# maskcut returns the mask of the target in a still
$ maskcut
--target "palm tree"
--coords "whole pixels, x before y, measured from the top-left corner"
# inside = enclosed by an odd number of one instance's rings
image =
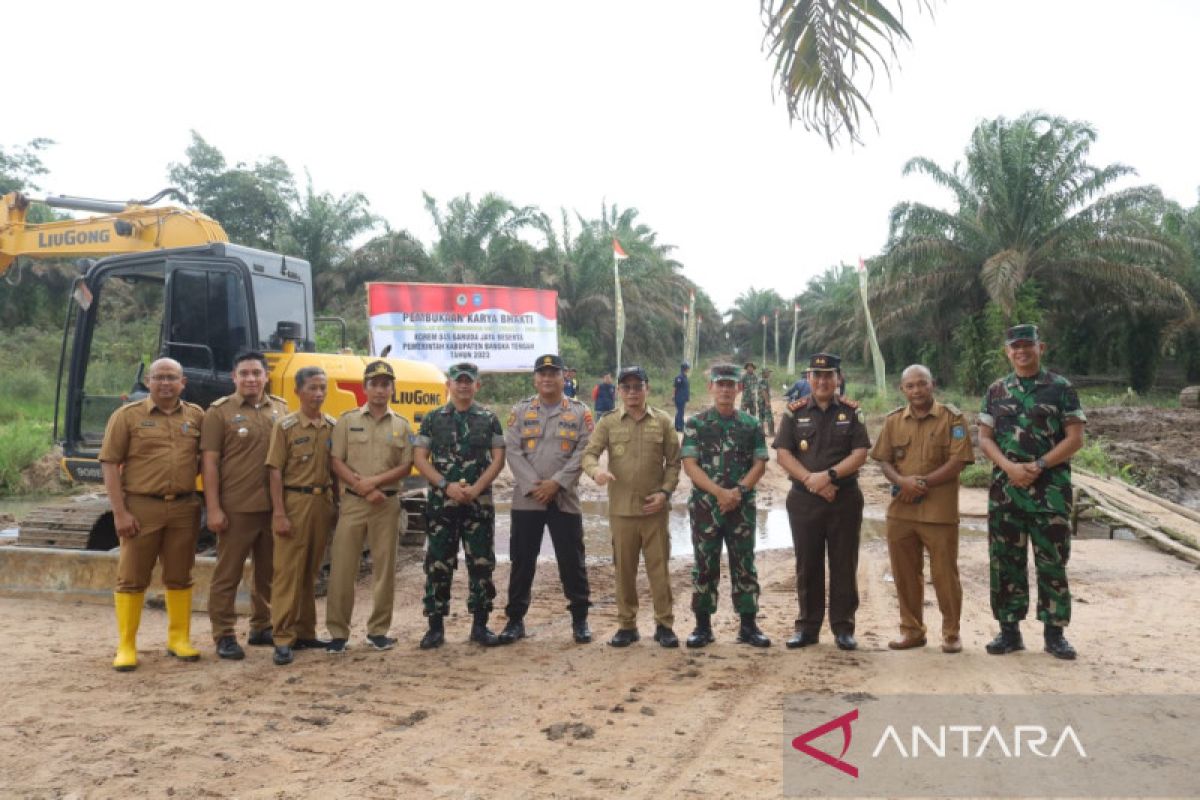
[[[437,228],[439,238],[432,251],[433,258],[442,268],[448,281],[466,283],[486,283],[521,286],[539,286],[527,245],[517,235],[524,229],[541,227],[544,215],[535,207],[516,205],[499,195],[488,192],[476,204],[468,194],[450,200],[443,211],[432,196],[424,192],[425,205]]]
[[[776,311],[782,312],[788,307],[775,289],[759,290],[751,286],[736,299],[734,305],[727,313],[728,318],[727,329],[740,352],[748,355],[760,352],[763,332],[763,317],[767,319],[769,325]]]
[[[896,44],[911,40],[902,22],[904,2],[899,0],[886,4],[880,0],[760,0],[760,10],[765,28],[764,47],[774,61],[777,90],[785,99],[790,119],[800,121],[807,130],[816,130],[831,147],[843,133],[852,141],[859,141],[863,116],[870,118],[873,111],[864,93],[863,82],[868,89],[876,77],[877,65],[890,76],[890,61],[896,57]],[[914,0],[918,8],[932,8],[929,0]]]

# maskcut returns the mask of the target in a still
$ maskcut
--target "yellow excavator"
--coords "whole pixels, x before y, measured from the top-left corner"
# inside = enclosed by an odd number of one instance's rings
[[[302,259],[231,244],[218,222],[192,209],[153,205],[168,195],[183,199],[176,190],[166,190],[147,200],[127,203],[59,196],[34,200],[18,192],[0,197],[0,276],[20,258],[81,259],[64,326],[55,403],[54,437],[63,447],[63,469],[73,481],[101,482],[101,470],[97,458],[107,418],[118,406],[147,394],[142,372],[155,357],[168,356],[180,362],[188,381],[184,398],[204,406],[233,391],[232,359],[241,349],[264,351],[270,367],[270,392],[286,399],[290,408],[298,407],[293,378],[301,367],[322,366],[330,383],[324,410],[334,416],[365,403],[362,375],[370,357],[353,355],[345,346],[345,321],[314,316],[311,267]],[[22,544],[107,550],[118,545],[106,502],[33,511],[21,525],[19,539]],[[392,406],[416,428],[424,414],[444,403],[445,377],[435,366],[389,358],[397,377]],[[25,216],[33,201],[58,209],[92,212],[91,217],[27,224]],[[342,350],[336,354],[316,352],[316,325],[323,322],[340,324]],[[417,500],[405,503],[412,518]]]

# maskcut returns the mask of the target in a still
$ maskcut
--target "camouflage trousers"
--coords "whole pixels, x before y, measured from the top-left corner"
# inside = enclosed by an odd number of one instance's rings
[[[990,510],[988,520],[991,607],[994,617],[1001,622],[1016,622],[1026,618],[1029,605],[1028,565],[1028,544],[1032,544],[1038,594],[1036,615],[1043,623],[1064,626],[1069,623],[1071,615],[1071,599],[1066,573],[1070,553],[1071,535],[1068,517],[1055,514],[1031,514],[1006,510]]]
[[[425,616],[449,614],[451,585],[457,562],[459,543],[461,539],[468,576],[467,610],[491,612],[496,591],[492,577],[496,562],[494,547],[494,530],[495,512],[493,504],[476,502],[468,506],[447,506],[437,509],[427,505],[427,548],[424,567],[427,578],[423,603]]]
[[[713,614],[717,611],[720,577],[720,560],[723,543],[727,550],[732,589],[733,608],[740,614],[757,613],[760,590],[755,563],[756,508],[753,501],[745,500],[740,508],[730,513],[720,512],[713,495],[694,493],[688,504],[694,552],[692,610],[697,613]]]
[[[758,401],[755,396],[744,393],[741,404],[741,410],[757,418],[761,416]]]
[[[758,415],[765,434],[775,436],[775,426],[773,413],[771,409],[770,399],[765,397],[759,397]]]

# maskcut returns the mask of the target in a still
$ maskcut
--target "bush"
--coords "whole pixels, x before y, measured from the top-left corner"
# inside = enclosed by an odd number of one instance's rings
[[[11,494],[20,491],[21,472],[35,462],[51,449],[50,434],[50,426],[46,423],[22,421],[0,425],[0,493]]]
[[[959,481],[962,486],[969,488],[986,488],[990,486],[992,469],[990,464],[969,464],[959,473]]]

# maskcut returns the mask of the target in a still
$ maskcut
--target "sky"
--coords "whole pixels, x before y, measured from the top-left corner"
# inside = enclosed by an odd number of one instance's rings
[[[634,208],[723,310],[748,288],[773,288],[789,299],[828,266],[879,253],[887,241],[889,209],[904,199],[950,207],[950,196],[922,176],[902,176],[903,164],[918,154],[949,168],[962,155],[972,130],[980,120],[1037,110],[1092,123],[1099,131],[1092,164],[1125,163],[1139,172],[1121,185],[1152,183],[1183,205],[1195,205],[1200,181],[1194,78],[1200,3],[1183,0],[939,0],[931,16],[905,4],[912,45],[902,46],[890,80],[881,76],[868,95],[876,114],[860,145],[829,148],[819,136],[788,122],[783,100],[775,100],[756,0],[458,0],[454,2],[310,2],[104,3],[60,0],[6,7],[1,21],[7,77],[0,145],[11,147],[42,136],[56,141],[42,157],[51,172],[39,182],[45,192],[115,199],[147,197],[167,185],[167,164],[182,160],[194,129],[235,163],[281,156],[303,182],[306,169],[319,191],[365,193],[374,213],[429,244],[436,236],[421,191],[444,202],[457,195],[496,192],[521,205],[537,205],[557,220],[560,208],[595,218],[604,202]]]

